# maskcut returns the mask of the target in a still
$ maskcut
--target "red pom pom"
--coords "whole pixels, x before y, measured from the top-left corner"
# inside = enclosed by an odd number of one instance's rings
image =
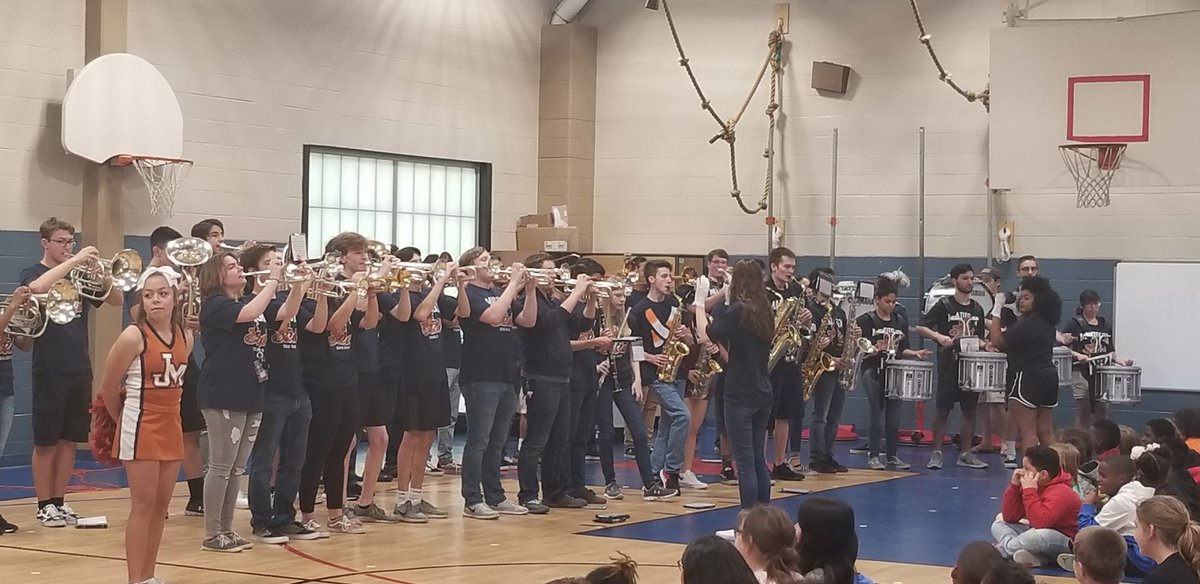
[[[94,399],[91,409],[92,418],[89,445],[95,459],[102,464],[109,466],[116,466],[121,462],[113,455],[113,448],[116,430],[116,422],[109,413],[102,396],[98,394]]]

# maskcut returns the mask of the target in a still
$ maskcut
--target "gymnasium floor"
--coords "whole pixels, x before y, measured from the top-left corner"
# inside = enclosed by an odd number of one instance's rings
[[[459,582],[514,582],[538,584],[560,576],[582,575],[618,550],[632,555],[640,564],[641,581],[650,584],[678,582],[677,560],[687,540],[731,526],[737,512],[737,488],[715,484],[703,492],[686,491],[682,498],[647,504],[630,488],[626,500],[610,503],[609,510],[630,513],[630,522],[612,527],[590,522],[594,511],[553,511],[549,516],[508,518],[490,522],[462,520],[457,476],[427,477],[426,488],[434,503],[451,510],[452,518],[424,525],[368,525],[368,533],[277,547],[258,544],[254,550],[221,556],[199,552],[202,519],[182,516],[187,486],[179,484],[165,534],[158,575],[173,584],[221,581],[254,584],[320,582],[334,584],[375,583],[425,584]],[[860,570],[881,584],[949,582],[949,570],[959,549],[970,540],[989,540],[989,526],[999,508],[999,497],[1010,474],[995,455],[987,457],[994,467],[984,471],[948,467],[941,472],[925,471],[929,449],[902,447],[899,455],[921,472],[896,473],[865,470],[865,457],[849,455],[846,443],[837,445],[837,458],[853,470],[847,475],[814,477],[794,485],[846,500],[855,507],[860,541]],[[123,471],[79,464],[69,500],[82,515],[108,515],[109,530],[41,529],[34,523],[28,467],[0,469],[0,513],[22,526],[21,532],[0,537],[0,557],[5,583],[67,582],[84,574],[90,584],[124,583],[122,535],[127,507]],[[625,486],[637,482],[635,463],[618,454],[618,480]],[[793,515],[804,495],[783,495],[776,486],[777,503]],[[1037,580],[1048,583],[1074,582],[1061,572],[1044,570]],[[681,504],[700,500],[717,503],[717,509],[689,511]],[[589,484],[601,483],[598,463],[589,461]],[[717,471],[715,464],[700,465],[708,481]],[[238,511],[236,526],[248,526],[248,511]],[[506,472],[509,491],[515,490],[515,475]],[[383,493],[382,500],[391,505],[391,496]]]

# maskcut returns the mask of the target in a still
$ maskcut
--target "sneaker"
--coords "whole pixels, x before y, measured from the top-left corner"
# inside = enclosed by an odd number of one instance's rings
[[[315,530],[309,529],[299,522],[293,522],[282,526],[277,529],[278,532],[286,536],[289,540],[296,541],[307,541],[321,538],[322,534]],[[328,533],[323,536],[328,537]]]
[[[636,458],[634,447],[628,445],[624,451],[625,457],[631,459]]]
[[[372,503],[365,508],[358,505],[349,506],[347,510],[362,522],[373,523],[397,523],[401,520],[394,515],[388,513],[375,503]]]
[[[771,471],[771,477],[777,480],[786,481],[800,481],[805,479],[805,475],[798,473],[785,463],[776,463]]]
[[[444,519],[448,518],[449,513],[422,499],[416,506],[419,512],[428,518],[437,519]]]
[[[316,534],[318,539],[325,539],[330,537],[330,533],[324,529],[324,527],[317,519],[311,519],[306,522],[301,523],[300,526],[304,529],[312,532]]]
[[[1061,569],[1070,573],[1074,573],[1074,555],[1069,553],[1062,553],[1057,556],[1056,562]]]
[[[204,515],[203,501],[189,501],[185,507],[185,516],[203,517]]]
[[[720,475],[720,482],[725,485],[737,485],[738,481],[735,470],[732,466],[726,466],[722,468]]]
[[[0,514],[0,535],[12,533],[16,532],[19,529],[17,525],[7,522]]]
[[[349,483],[346,487],[346,496],[347,500],[356,500],[360,497],[362,492],[362,488],[361,483],[355,482]]]
[[[815,476],[819,473],[814,470],[808,466],[803,464],[792,464],[790,461],[787,465],[796,473],[806,477]]]
[[[587,501],[565,494],[564,494],[554,499],[546,501],[545,504],[551,508],[556,508],[579,509],[584,508],[588,505]]]
[[[978,456],[968,451],[960,454],[956,463],[958,466],[979,469],[986,469],[989,465],[978,458]]]
[[[461,475],[461,466],[457,463],[453,461],[449,461],[449,462],[439,465],[443,471],[444,474],[457,475]]]
[[[680,483],[681,487],[700,490],[707,489],[708,485],[698,479],[694,472],[689,470],[680,474]]]
[[[401,522],[419,524],[428,523],[429,518],[421,512],[419,508],[415,506],[409,501],[405,501],[397,505],[392,513],[399,517]]]
[[[380,471],[377,481],[381,483],[386,483],[395,481],[396,476],[395,471],[390,471],[386,469]]]
[[[490,507],[485,503],[477,503],[477,504],[464,507],[463,513],[465,517],[486,520],[492,520],[499,519],[500,513]]]
[[[233,540],[229,534],[222,533],[210,538],[206,539],[202,542],[202,551],[206,551],[230,553],[237,553],[242,551],[244,547]]]
[[[518,459],[512,456],[508,455],[504,455],[502,459],[502,470],[511,470],[516,468],[518,463]]]
[[[872,470],[886,470],[886,465],[882,462],[878,456],[870,456],[867,463],[868,468]]]
[[[520,506],[525,507],[530,515],[542,515],[550,512],[550,508],[539,500],[532,500],[521,503]]]
[[[1006,454],[1003,460],[1003,466],[1007,469],[1014,469],[1019,468],[1020,465],[1016,456],[1013,452],[1008,454]]]
[[[78,521],[82,517],[71,508],[70,505],[65,502],[57,508],[64,517],[68,525],[76,525]]]
[[[898,456],[889,456],[886,461],[886,465],[896,470],[909,470],[911,467],[911,465],[898,458]]]
[[[679,492],[681,489],[678,473],[666,473],[665,470],[662,474],[666,477],[662,484],[666,490]]]
[[[330,533],[345,534],[365,534],[367,529],[359,522],[356,524],[349,515],[344,514],[334,519],[330,519],[327,525]]]
[[[243,510],[249,510],[249,505],[248,498],[245,492],[239,491],[237,497],[236,504],[236,508]]]
[[[525,515],[531,513],[532,510],[509,500],[505,500],[491,507],[502,515]]]
[[[836,459],[830,458],[827,462],[837,473],[842,474],[849,472],[849,468],[836,461]]]
[[[277,545],[289,542],[289,537],[275,529],[263,527],[254,530],[253,535],[254,539],[264,544]]]
[[[730,529],[728,530],[719,530],[715,532],[716,536],[722,539],[730,542],[734,542],[736,537],[736,530]]]
[[[65,527],[67,524],[67,519],[56,506],[51,503],[39,509],[36,515],[36,519],[42,527],[55,528]]]
[[[671,490],[656,482],[649,487],[642,488],[643,500],[648,501],[656,501],[679,496],[679,489]]]
[[[822,474],[836,474],[838,471],[836,467],[830,461],[824,460],[811,463],[811,469],[816,472]]]
[[[603,495],[606,499],[613,500],[620,500],[624,498],[620,485],[615,482],[610,482],[605,488]]]
[[[251,549],[255,546],[253,543],[243,538],[235,532],[230,532],[226,534],[236,543],[241,545],[243,549]]]
[[[864,443],[857,446],[850,448],[849,452],[851,455],[855,455],[870,454],[870,446],[868,443]]]
[[[607,500],[586,487],[572,493],[572,497],[586,501],[586,509],[603,510],[607,509]]]
[[[1042,563],[1038,556],[1027,550],[1022,549],[1015,552],[1012,559],[1016,563],[1029,568],[1040,568]]]
[[[437,464],[433,462],[427,463],[425,474],[428,476],[433,476],[437,477],[444,476],[444,471]]]
[[[933,451],[931,454],[930,459],[927,465],[927,468],[933,470],[941,470],[943,467],[943,453],[940,451]]]
[[[321,504],[325,502],[327,498],[325,493],[323,491],[318,493],[315,497],[314,501],[314,505]]]

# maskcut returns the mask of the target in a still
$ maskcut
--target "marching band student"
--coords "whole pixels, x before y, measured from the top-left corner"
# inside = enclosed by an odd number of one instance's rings
[[[801,347],[796,347],[780,358],[770,376],[773,390],[774,446],[773,467],[770,474],[775,480],[798,481],[815,472],[798,462],[802,444],[801,434],[805,412],[805,402],[803,397],[799,359]],[[772,250],[768,258],[770,277],[766,282],[766,289],[773,315],[787,298],[799,298],[797,312],[804,313],[811,319],[811,314],[805,306],[804,290],[794,278],[795,265],[795,253],[784,246]],[[797,464],[795,469],[790,463],[791,456],[795,457]],[[794,427],[796,437],[793,441],[790,433]],[[792,318],[803,320],[799,314]]]
[[[303,388],[300,359],[297,346],[299,334],[297,316],[309,282],[293,283],[289,292],[279,292],[270,300],[264,313],[268,338],[263,352],[269,375],[264,385],[264,398],[261,424],[247,463],[250,468],[247,492],[253,535],[260,543],[281,544],[293,540],[309,540],[319,538],[319,533],[305,527],[296,520],[295,500],[298,492],[312,414],[311,403]],[[240,260],[243,270],[250,272],[265,271],[280,263],[277,251],[270,245],[256,245],[242,253]],[[316,308],[317,314],[306,320],[318,327],[324,327],[328,316],[327,304],[322,303]],[[251,283],[255,296],[263,294],[266,283],[256,277]],[[274,493],[272,497],[272,477],[274,477]]]
[[[813,419],[810,429],[810,466],[812,470],[824,474],[848,472],[848,468],[837,462],[833,455],[833,449],[847,392],[839,387],[837,372],[822,372],[814,383],[812,391]],[[814,344],[808,349],[823,351],[830,355],[838,371],[851,366],[842,356],[845,342],[856,342],[861,333],[856,323],[848,323],[844,312],[839,306],[832,306],[833,316],[827,330],[814,330]],[[820,290],[816,289],[808,307],[815,322],[821,323],[827,312],[825,303],[830,302],[830,297]],[[815,268],[809,275],[809,280],[815,283],[821,276],[832,277],[835,273],[830,268]]]
[[[179,412],[183,378],[193,337],[181,326],[176,293],[179,275],[170,267],[150,267],[138,280],[139,301],[134,310],[134,322],[123,330],[111,348],[101,377],[99,389],[109,413],[118,425],[112,453],[124,465],[130,488],[130,510],[125,536],[127,572],[130,583],[160,582],[154,576],[156,561],[168,508],[184,454],[183,436]]]
[[[951,268],[950,275],[955,288],[954,294],[941,299],[923,315],[920,323],[915,330],[917,334],[938,344],[937,411],[933,426],[933,451],[926,468],[938,470],[943,466],[942,446],[948,417],[955,404],[959,405],[962,415],[960,426],[960,454],[957,460],[957,466],[979,469],[987,468],[987,464],[971,451],[973,444],[976,414],[979,398],[975,392],[965,392],[960,387],[958,373],[958,354],[961,349],[960,339],[970,337],[984,338],[984,316],[983,308],[969,296],[974,284],[974,273],[970,264],[959,264]]]
[[[989,392],[980,392],[977,416],[980,433],[983,438],[981,444],[972,450],[976,453],[994,453],[994,436],[999,436],[1002,441],[1001,453],[1004,457],[1005,468],[1016,468],[1018,464],[1015,449],[1015,437],[1010,434],[1007,411],[1003,403],[989,403]],[[1007,299],[1008,295],[1002,293],[1001,275],[994,267],[984,267],[978,275],[979,279],[993,296]],[[1015,301],[1010,308],[1007,304],[1001,306],[999,313],[1002,329],[1005,329],[1016,321]],[[993,305],[993,313],[986,316],[989,321],[995,317],[996,310]],[[1014,447],[1010,453],[1009,441],[1014,442]]]
[[[27,286],[19,286],[14,290],[0,314],[0,457],[2,457],[11,429],[13,420],[15,416],[15,402],[14,379],[12,361],[14,341],[12,336],[7,332],[7,328],[16,314],[29,299],[31,294]],[[9,525],[0,516],[0,534],[4,533],[5,526]],[[13,532],[17,527],[13,526]]]
[[[458,292],[455,314],[463,332],[462,357],[459,380],[470,416],[467,439],[463,454],[461,492],[465,503],[463,516],[479,519],[497,519],[501,515],[525,515],[529,510],[507,499],[500,477],[503,449],[508,440],[512,420],[517,408],[517,386],[519,371],[509,352],[516,335],[514,325],[532,325],[537,315],[532,280],[526,279],[523,264],[514,264],[509,282],[502,290],[495,287],[495,277],[490,268],[492,257],[482,246],[468,249],[460,258],[460,265],[474,267],[474,279],[457,278]],[[524,311],[514,320],[513,303],[522,289],[526,291]]]
[[[596,421],[596,405],[599,388],[597,368],[598,362],[597,350],[609,352],[612,348],[612,331],[605,329],[596,321],[597,299],[589,294],[583,303],[577,304],[572,313],[572,332],[570,344],[572,351],[570,430],[570,443],[568,451],[569,470],[568,495],[585,501],[590,509],[605,509],[607,505],[605,499],[586,487],[585,470],[587,443],[595,435]],[[573,265],[570,272],[574,278],[584,274],[593,280],[603,279],[605,272],[603,266],[589,258],[582,258]]]
[[[192,228],[190,232],[190,236],[204,239],[212,246],[214,253],[220,253],[225,240],[223,222],[215,218],[209,218],[196,223]]]
[[[461,472],[461,466],[453,460],[453,445],[457,427],[462,397],[460,376],[461,372],[462,339],[461,324],[452,312],[443,312],[443,321],[445,362],[449,396],[449,406],[450,424],[438,429],[434,447],[436,458],[436,468],[454,474]]]
[[[1110,354],[1114,363],[1129,367],[1133,361],[1118,359],[1115,354],[1115,342],[1111,325],[1100,313],[1101,299],[1099,293],[1088,288],[1079,295],[1079,306],[1074,317],[1068,322],[1062,331],[1074,337],[1070,345],[1074,361],[1072,375],[1073,396],[1077,403],[1076,425],[1080,428],[1089,428],[1094,417],[1102,420],[1108,417],[1108,403],[1099,400],[1097,379],[1089,359],[1095,356]],[[1094,339],[1085,338],[1084,335],[1097,335]]]
[[[366,532],[359,518],[343,511],[347,453],[355,434],[360,429],[357,381],[357,367],[352,350],[355,327],[351,323],[357,303],[357,294],[353,291],[333,309],[335,300],[317,291],[316,298],[303,299],[296,323],[301,327],[299,341],[303,385],[309,397],[314,414],[310,422],[298,496],[304,526],[324,536],[324,531],[314,515],[318,484],[324,479],[329,531],[342,534],[361,534]],[[367,254],[366,239],[359,234],[347,232],[335,236],[325,245],[326,252],[338,252],[353,285],[359,286],[362,282]],[[359,324],[365,328],[369,317],[377,318],[378,301],[368,303],[368,311]],[[319,327],[318,303],[329,304],[323,309],[329,316],[325,327]],[[368,301],[375,294],[369,292]]]
[[[572,367],[570,340],[573,322],[578,326],[590,326],[588,319],[571,319],[572,314],[590,288],[590,278],[580,273],[570,294],[561,303],[554,298],[554,284],[549,277],[537,282],[535,289],[536,303],[530,307],[526,296],[519,301],[522,305],[517,317],[524,357],[525,390],[527,409],[527,434],[519,453],[518,472],[520,489],[517,500],[532,514],[546,514],[550,507],[583,508],[587,503],[568,494],[568,477],[570,473],[567,452],[569,446],[571,398],[569,385]],[[528,268],[550,273],[556,263],[547,254],[539,253],[527,257],[524,263]],[[544,501],[538,501],[539,484],[538,475],[540,465]],[[525,312],[534,309],[537,317],[531,319]]]
[[[385,384],[393,388],[398,397],[393,401],[397,403],[388,424],[388,446],[383,469],[380,476],[382,482],[394,482],[398,464],[397,461],[399,449],[403,438],[402,423],[398,396],[403,366],[403,356],[404,334],[402,325],[396,318],[394,311],[401,301],[407,302],[407,289],[390,294],[382,293],[378,295],[382,314],[380,327],[381,369]],[[419,250],[412,247],[398,248],[393,244],[391,248],[391,255],[401,262],[410,262],[419,257]]]
[[[644,269],[647,259],[643,256],[636,256],[626,261],[626,268],[631,275],[633,283],[627,301],[627,305],[631,307],[635,306],[645,299],[649,290],[649,283],[644,274]]]
[[[868,467],[874,470],[884,470],[889,467],[898,470],[907,470],[911,466],[898,458],[898,432],[901,401],[897,399],[888,399],[885,394],[884,378],[887,361],[896,358],[926,359],[930,353],[926,349],[910,350],[908,338],[908,323],[895,314],[897,288],[893,280],[882,277],[876,280],[874,298],[875,310],[858,317],[856,321],[864,338],[870,339],[876,352],[863,357],[857,379],[868,399],[870,409]],[[880,442],[886,442],[886,449],[881,453]]]
[[[693,469],[696,454],[697,438],[705,422],[709,399],[714,397],[712,389],[716,384],[716,375],[707,376],[695,367],[704,363],[707,349],[699,347],[700,358],[695,360],[696,365],[690,367],[687,373],[689,390],[685,391],[684,402],[688,409],[690,423],[684,448],[684,460],[681,467],[680,480],[680,487],[694,489],[706,489],[708,485],[698,479]],[[705,281],[695,289],[696,298],[703,300],[706,310],[712,311],[719,305],[724,304],[726,296],[725,287],[729,262],[728,253],[723,249],[718,248],[710,251],[706,257],[706,272],[698,278]],[[699,387],[699,383],[706,378],[705,387]]]
[[[203,302],[200,321],[203,342],[206,346],[205,366],[199,380],[199,403],[208,428],[210,460],[204,488],[205,536],[201,550],[221,552],[239,552],[253,545],[233,531],[232,523],[238,492],[237,476],[242,473],[259,429],[264,396],[263,387],[269,376],[265,359],[267,340],[264,313],[277,288],[281,272],[280,265],[272,266],[261,293],[254,297],[244,295],[246,281],[242,268],[234,254],[220,253],[201,266],[198,277]]]
[[[61,527],[77,521],[79,517],[64,499],[73,468],[78,443],[87,443],[90,429],[92,392],[92,369],[89,355],[88,322],[90,309],[106,304],[120,307],[123,300],[121,292],[113,287],[102,301],[87,300],[77,304],[78,317],[64,326],[49,322],[43,335],[35,339],[18,338],[13,340],[23,351],[32,345],[32,412],[34,447],[32,462],[34,488],[38,503],[37,520],[44,527]],[[68,277],[73,269],[98,260],[100,252],[94,247],[87,247],[74,254],[75,228],[67,222],[51,217],[41,224],[39,231],[43,256],[40,262],[22,270],[19,282],[33,294],[46,294],[55,282]]]
[[[457,302],[442,293],[446,284],[455,274],[453,264],[447,264],[440,274],[435,272],[432,288],[423,291],[423,281],[414,277],[408,292],[410,312],[403,304],[398,305],[397,319],[401,323],[405,341],[405,369],[400,391],[398,409],[401,413],[401,428],[404,432],[398,456],[397,486],[398,498],[393,513],[406,523],[427,523],[430,518],[443,519],[448,517],[448,513],[423,499],[423,485],[425,464],[438,428],[448,425],[450,410],[442,335],[442,314],[452,314]]]
[[[668,338],[687,345],[695,344],[691,332],[683,323],[681,306],[672,292],[673,276],[670,264],[664,260],[651,260],[646,263],[643,272],[650,285],[647,298],[631,310],[629,320],[631,334],[642,338],[646,360],[641,363],[642,382],[647,383],[658,398],[662,411],[662,420],[656,433],[651,455],[652,466],[658,475],[660,481],[668,491],[679,489],[679,474],[683,463],[686,435],[690,425],[689,414],[682,397],[687,374],[680,366],[673,380],[663,382],[659,376],[660,369],[670,366],[670,357],[664,354]],[[681,314],[673,321],[677,323],[673,331],[669,328],[677,311]]]
[[[1058,404],[1058,378],[1052,355],[1056,333],[1055,327],[1061,318],[1062,302],[1047,280],[1036,275],[1022,279],[1018,303],[1019,319],[1003,333],[998,317],[991,320],[990,326],[993,345],[1007,353],[1007,381],[1010,414],[1021,435],[1023,448],[1037,444],[1048,445],[1054,442],[1053,431],[1053,409]]]

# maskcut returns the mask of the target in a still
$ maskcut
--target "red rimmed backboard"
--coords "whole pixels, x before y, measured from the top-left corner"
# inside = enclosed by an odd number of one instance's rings
[[[1150,74],[1133,75],[1112,75],[1069,77],[1067,91],[1067,140],[1075,142],[1096,143],[1119,142],[1147,142],[1149,138],[1150,94]]]

